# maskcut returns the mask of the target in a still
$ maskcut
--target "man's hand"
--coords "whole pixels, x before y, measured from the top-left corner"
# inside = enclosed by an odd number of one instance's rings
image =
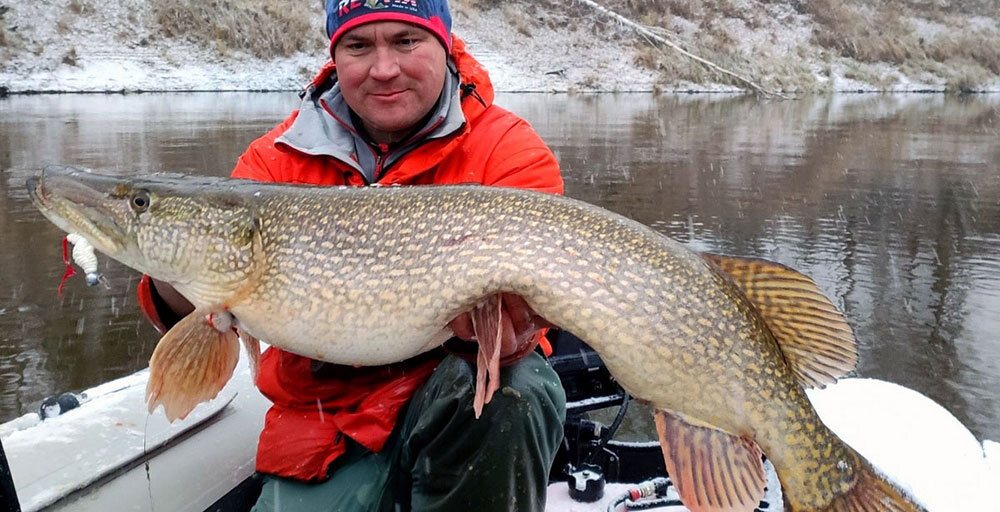
[[[471,312],[460,315],[448,324],[457,337],[478,341],[479,346],[476,362],[477,374],[473,407],[476,419],[480,416],[484,406],[491,398],[500,385],[500,366],[513,363],[526,356],[539,343],[541,330],[551,325],[536,314],[520,296],[504,293],[488,297]]]
[[[500,297],[500,366],[509,365],[524,357],[538,345],[541,331],[554,326],[535,313],[523,298],[516,294],[502,293]],[[496,302],[488,301],[485,305],[481,306],[475,311],[461,314],[448,324],[457,337],[470,341],[479,341],[473,319],[473,315],[481,315],[491,313],[484,308],[496,308]],[[479,333],[483,336],[496,336],[496,327],[490,332]],[[481,324],[487,322],[476,322]]]

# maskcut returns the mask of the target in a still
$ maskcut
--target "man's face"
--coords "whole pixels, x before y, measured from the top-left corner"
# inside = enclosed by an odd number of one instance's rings
[[[396,141],[408,134],[436,103],[443,87],[446,69],[446,51],[438,39],[429,31],[407,23],[391,21],[379,21],[358,26],[341,36],[334,49],[334,58],[342,93],[347,103],[360,117],[369,133],[377,142],[387,143]]]

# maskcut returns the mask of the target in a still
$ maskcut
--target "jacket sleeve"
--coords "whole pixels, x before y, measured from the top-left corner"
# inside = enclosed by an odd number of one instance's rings
[[[147,319],[161,335],[166,333],[174,324],[168,325],[165,319],[168,315],[162,304],[162,300],[154,289],[149,275],[143,274],[137,287],[137,296],[140,309]]]
[[[559,165],[554,154],[529,124],[522,119],[517,119],[498,141],[487,162],[483,184],[488,185],[529,189],[547,193],[562,194],[564,189]]]
[[[232,178],[242,178],[267,182],[277,182],[286,181],[282,166],[286,159],[275,146],[274,141],[287,130],[297,116],[297,109],[284,121],[264,135],[253,141],[246,150],[238,159],[235,167],[231,174]]]

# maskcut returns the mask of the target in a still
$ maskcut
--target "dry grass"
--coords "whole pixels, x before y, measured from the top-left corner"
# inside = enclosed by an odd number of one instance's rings
[[[858,0],[812,0],[802,4],[804,10],[810,14],[819,26],[814,34],[816,43],[843,56],[864,63],[886,62],[897,65],[904,65],[916,71],[929,70],[941,75],[939,63],[950,69],[952,76],[948,80],[964,87],[975,81],[986,82],[989,74],[1000,75],[1000,33],[983,29],[971,30],[963,26],[958,13],[997,16],[995,0],[943,1],[926,3],[910,0],[883,0],[879,2],[862,2]],[[943,33],[927,41],[916,34],[909,19],[920,18],[941,24],[946,27]]]
[[[217,49],[223,56],[233,50],[241,50],[261,58],[286,57],[301,51],[321,51],[325,42],[325,35],[314,30],[311,22],[314,18],[322,16],[320,3],[289,0],[164,0],[154,4],[153,13],[155,21],[166,37],[183,38]]]
[[[889,89],[896,81],[896,77],[892,74],[885,74],[883,70],[866,63],[856,62],[845,69],[843,73],[844,78],[855,80],[873,85],[879,89]]]
[[[83,0],[70,0],[67,6],[70,11],[78,15],[84,16],[88,16],[96,12],[95,8],[89,3]]]
[[[1000,75],[1000,33],[981,31],[965,31],[955,34],[945,35],[937,38],[931,43],[927,45],[927,55],[934,60],[942,63],[954,60],[962,60],[979,65],[995,75]]]
[[[524,36],[528,37],[532,37],[531,22],[531,18],[525,15],[521,8],[507,2],[502,8],[504,19],[519,33]]]
[[[56,31],[58,35],[64,36],[68,36],[72,31],[72,23],[69,19],[68,15],[64,14],[64,15],[60,17],[56,24]]]
[[[983,69],[965,68],[951,76],[946,83],[946,90],[950,92],[963,93],[969,93],[978,91],[982,85],[991,78],[991,74]]]
[[[887,62],[898,65],[907,60],[921,56],[920,42],[913,29],[901,14],[900,10],[877,5],[871,6],[847,3],[841,0],[813,0],[802,4],[805,11],[812,16],[818,25],[814,35],[815,41],[820,45],[835,51],[845,57],[868,63]]]

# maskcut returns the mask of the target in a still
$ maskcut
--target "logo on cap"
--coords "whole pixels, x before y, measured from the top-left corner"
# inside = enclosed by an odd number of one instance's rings
[[[355,9],[359,7],[364,7],[371,10],[379,10],[391,7],[404,8],[411,10],[417,9],[417,0],[363,0],[339,0],[337,10],[337,16],[342,17],[350,13]]]

